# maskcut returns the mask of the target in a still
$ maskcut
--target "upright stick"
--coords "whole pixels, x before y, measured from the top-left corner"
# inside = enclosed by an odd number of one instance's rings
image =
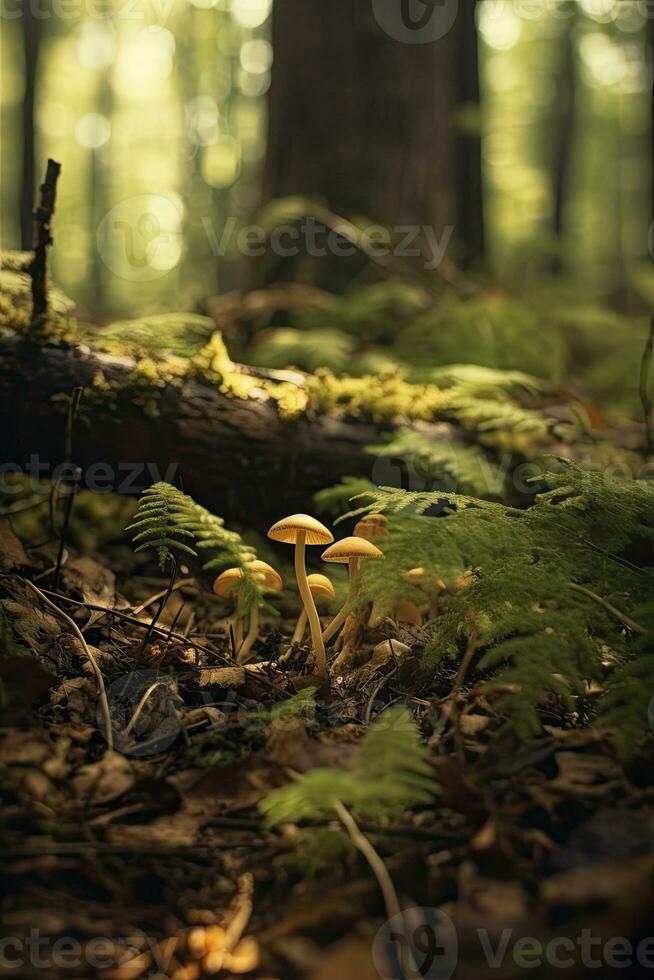
[[[28,270],[31,278],[32,308],[31,328],[33,332],[38,332],[48,309],[47,272],[47,249],[52,243],[51,224],[55,209],[57,181],[61,170],[61,165],[53,160],[48,158],[45,179],[40,188],[40,205],[34,210],[35,238],[34,256]]]

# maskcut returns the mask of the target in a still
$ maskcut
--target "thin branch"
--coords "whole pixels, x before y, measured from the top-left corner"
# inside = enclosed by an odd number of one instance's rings
[[[35,233],[35,243],[34,256],[28,270],[31,279],[32,305],[31,331],[38,334],[48,309],[47,270],[47,249],[52,244],[51,223],[55,211],[56,187],[62,165],[48,158],[45,179],[40,188],[40,205],[34,210]]]
[[[378,883],[383,896],[388,919],[401,914],[401,909],[395,888],[389,873],[383,861],[367,838],[361,831],[353,817],[341,802],[337,800],[334,804],[334,808],[339,818],[345,827],[352,842],[365,858],[369,865]]]
[[[635,633],[645,636],[651,635],[652,631],[642,626],[606,600],[589,589],[575,583],[568,583],[569,588],[582,594],[591,599],[604,608],[611,615],[626,626]]]
[[[105,723],[105,736],[109,751],[113,751],[113,733],[110,710],[102,675],[94,656],[89,648],[83,635],[74,620],[49,599],[40,589],[27,579],[23,579],[28,588],[35,593],[42,603],[56,615],[65,621],[77,638],[94,672]]]
[[[646,445],[648,457],[654,455],[654,410],[650,388],[650,377],[652,361],[654,354],[654,314],[650,318],[649,333],[641,359],[639,383],[639,390],[646,430]]]
[[[132,611],[132,615],[137,616],[150,605],[163,597],[168,595],[173,591],[188,587],[188,586],[197,584],[195,578],[189,577],[177,581],[170,590],[169,584],[166,588],[151,596]]]
[[[170,686],[166,680],[159,680],[151,684],[145,692],[139,702],[128,724],[123,732],[124,736],[129,736],[137,722],[150,696],[154,691],[157,688],[161,686],[168,687]]]

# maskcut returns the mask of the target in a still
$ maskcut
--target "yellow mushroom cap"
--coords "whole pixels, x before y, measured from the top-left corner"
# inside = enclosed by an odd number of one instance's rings
[[[336,542],[329,547],[323,552],[321,557],[324,561],[340,563],[348,563],[350,559],[357,558],[384,558],[383,554],[375,545],[361,537],[355,536],[350,536]]]
[[[229,597],[244,576],[243,568],[238,567],[234,567],[226,570],[219,575],[215,580],[213,586],[213,592],[224,598]]]
[[[385,515],[380,513],[372,513],[365,515],[361,518],[360,522],[366,522],[371,524],[375,524],[379,526],[385,526],[388,522],[388,521]]]
[[[309,587],[314,598],[335,598],[335,592],[333,584],[328,577],[320,573],[312,573],[307,576]]]
[[[365,520],[360,521],[355,525],[354,530],[355,536],[361,537],[369,541],[372,541],[390,537],[390,533],[384,525]]]
[[[268,537],[273,540],[295,545],[300,531],[306,531],[306,544],[312,545],[323,544],[330,544],[333,540],[333,535],[324,525],[314,518],[305,514],[294,514],[277,522],[268,530]]]
[[[414,603],[407,599],[399,599],[396,609],[396,617],[399,622],[409,622],[422,627],[423,620],[422,615]]]
[[[245,563],[245,567],[252,572],[254,578],[261,584],[267,588],[279,591],[283,588],[283,582],[281,577],[274,568],[267,563],[258,559],[256,559]]]

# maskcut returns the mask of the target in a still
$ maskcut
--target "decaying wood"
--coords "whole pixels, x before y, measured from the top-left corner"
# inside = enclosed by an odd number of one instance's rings
[[[101,401],[93,390],[95,377],[101,372],[112,387],[121,385],[134,369],[134,359],[95,352],[84,346],[68,343],[28,345],[18,335],[0,337],[0,413],[4,422],[0,432],[0,457],[24,468],[36,456],[46,478],[61,461],[68,398],[73,387],[83,385],[89,393],[76,422],[73,462],[83,468],[82,488],[94,477],[97,489],[116,489],[124,493],[136,493],[159,478],[174,482],[216,513],[261,528],[281,514],[310,508],[313,492],[338,482],[343,475],[371,477],[374,460],[364,448],[380,440],[380,429],[369,423],[325,413],[312,418],[305,413],[290,421],[281,421],[275,403],[264,395],[239,400],[193,379],[151,390],[159,408],[156,414],[146,413],[140,400],[127,396],[117,402],[110,391]]]

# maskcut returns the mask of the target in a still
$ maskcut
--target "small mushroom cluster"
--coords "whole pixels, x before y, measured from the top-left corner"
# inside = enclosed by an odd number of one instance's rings
[[[268,537],[275,541],[293,545],[295,574],[302,604],[302,608],[290,645],[301,642],[308,624],[310,632],[314,665],[318,674],[325,676],[327,672],[325,645],[343,630],[342,637],[347,633],[348,614],[357,593],[359,572],[365,560],[384,558],[380,545],[389,535],[386,518],[381,514],[367,514],[355,526],[353,535],[335,542],[329,529],[310,515],[294,514],[275,523],[268,531]],[[233,633],[236,658],[239,663],[246,663],[258,634],[259,620],[258,605],[250,603],[248,609],[244,603],[246,574],[251,575],[263,589],[281,590],[283,580],[268,563],[256,560],[246,563],[245,568],[231,568],[219,575],[214,584],[214,591],[220,596],[234,599],[235,605],[229,626]],[[323,631],[316,607],[316,600],[336,598],[333,586],[328,577],[318,573],[307,575],[305,561],[306,545],[328,545],[320,557],[326,562],[348,565],[349,583],[343,606]],[[395,611],[398,618],[421,623],[422,618],[416,607],[406,599],[400,603],[407,607]],[[372,625],[379,621],[378,605],[375,601],[364,625]],[[248,632],[244,634],[244,623],[249,614]]]
[[[269,590],[280,591],[283,586],[282,578],[273,567],[261,560],[257,559],[245,563],[243,568],[233,567],[226,570],[217,577],[213,586],[214,592],[223,598],[233,598],[235,603],[234,611],[229,623],[230,631],[233,636],[234,649],[238,663],[248,662],[253,645],[257,638],[259,625],[259,607],[257,602],[246,605],[246,586],[248,575],[259,585],[262,591]],[[244,635],[244,622],[249,615],[248,632]]]
[[[292,640],[299,643],[307,621],[310,629],[314,662],[318,674],[327,675],[325,645],[338,631],[345,621],[348,607],[354,596],[356,572],[360,561],[373,557],[380,558],[384,555],[372,542],[361,536],[352,536],[335,542],[329,529],[314,518],[305,514],[294,514],[277,522],[269,529],[268,536],[273,540],[295,545],[295,572],[303,608]],[[323,633],[314,599],[322,596],[334,598],[333,586],[326,576],[318,575],[307,576],[305,562],[305,549],[307,545],[329,545],[322,554],[323,561],[347,564],[349,568],[350,582],[346,599],[343,607]]]

